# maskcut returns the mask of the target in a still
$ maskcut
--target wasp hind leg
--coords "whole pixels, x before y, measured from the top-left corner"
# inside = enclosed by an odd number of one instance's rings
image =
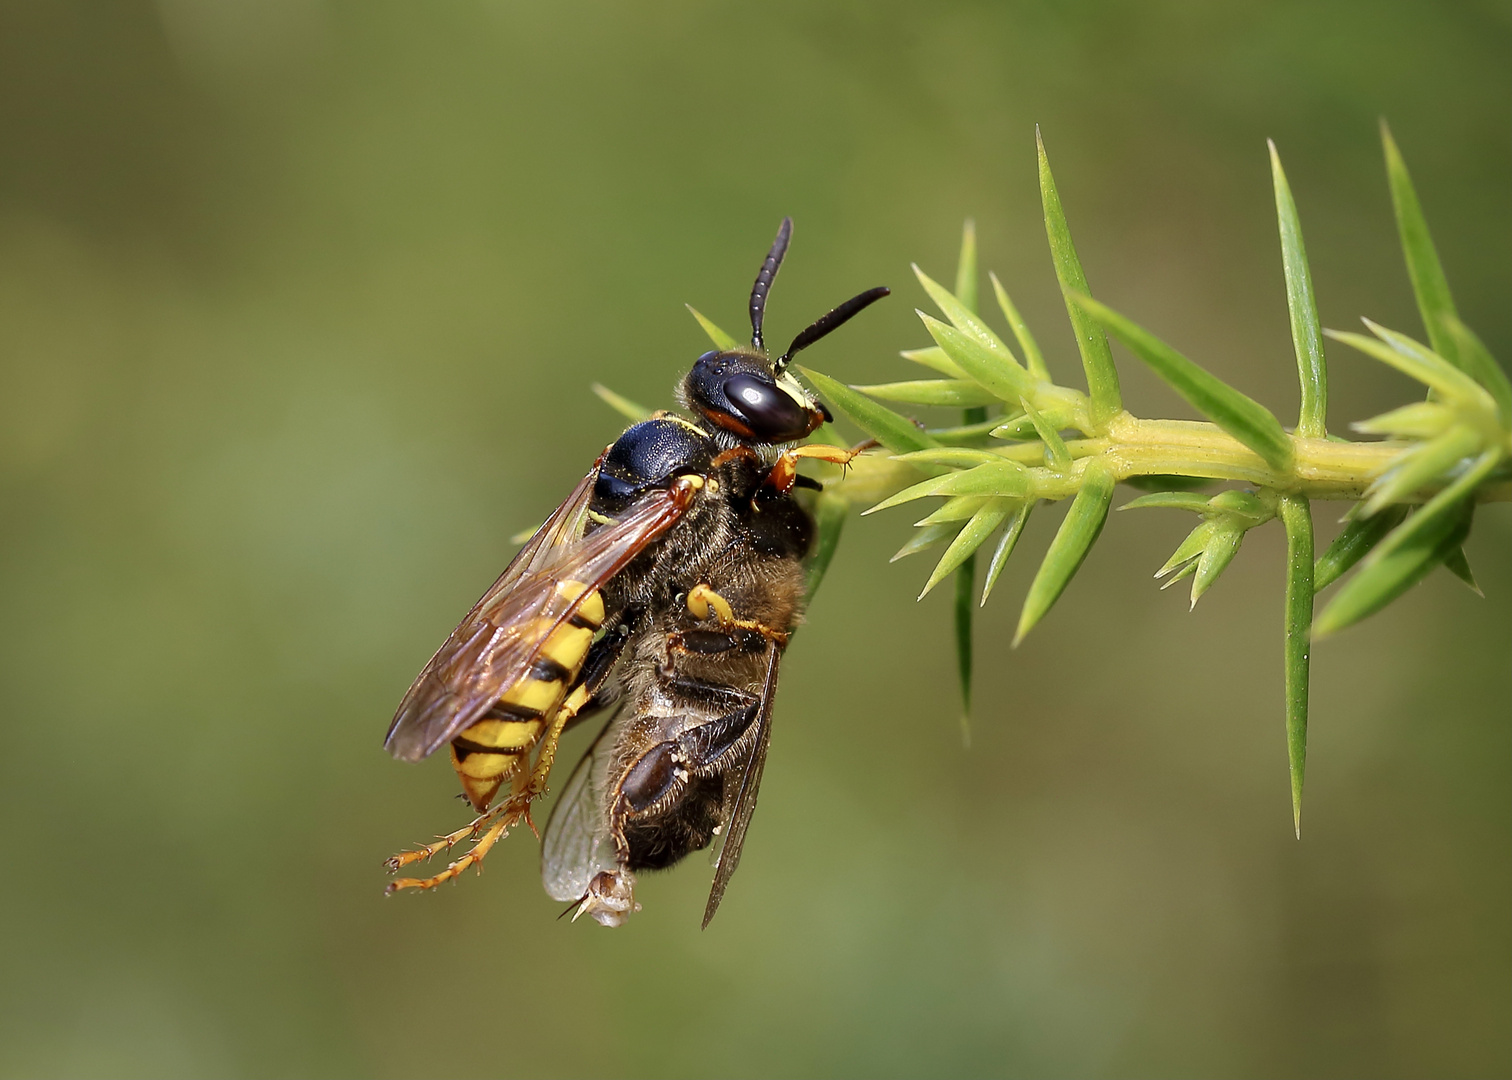
[[[546,792],[546,783],[553,766],[560,737],[576,720],[613,703],[618,693],[603,693],[608,677],[624,644],[625,636],[614,630],[594,646],[577,684],[558,708],[540,740],[535,765],[530,770],[518,769],[511,784],[511,793],[505,800],[476,817],[469,825],[439,838],[433,843],[391,857],[384,863],[391,874],[410,864],[428,859],[466,840],[477,837],[471,849],[439,873],[427,878],[398,878],[386,887],[387,895],[405,889],[429,889],[455,878],[471,866],[479,866],[494,845],[523,819],[536,832],[529,815],[530,804]]]
[[[385,863],[391,873],[411,863],[427,859],[469,838],[477,838],[471,849],[437,874],[426,878],[399,878],[385,887],[388,894],[407,889],[429,889],[458,876],[470,867],[479,866],[494,845],[523,820],[535,828],[529,819],[530,803],[545,793],[547,779],[554,763],[558,741],[564,729],[592,698],[588,687],[579,685],[560,706],[542,737],[536,763],[532,769],[518,771],[510,795],[500,803],[481,814],[468,826],[439,838],[436,842],[392,857]]]

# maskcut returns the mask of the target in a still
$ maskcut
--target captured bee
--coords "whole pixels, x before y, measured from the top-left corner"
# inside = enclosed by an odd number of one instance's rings
[[[609,447],[425,666],[399,706],[384,743],[395,757],[415,762],[446,744],[466,796],[479,815],[466,827],[388,861],[391,872],[471,838],[472,848],[433,877],[396,879],[388,890],[432,887],[479,863],[545,791],[562,733],[598,713],[609,718],[568,781],[546,827],[541,855],[546,893],[606,926],[619,926],[633,910],[636,872],[666,868],[723,836],[703,925],[712,920],[738,862],[757,797],[769,740],[780,659],[802,614],[805,561],[815,526],[794,489],[820,486],[796,470],[804,457],[845,465],[860,451],[800,442],[831,416],[786,369],[793,356],[830,333],[890,290],[871,288],[831,310],[798,334],[779,358],[770,360],[763,339],[764,306],[791,239],[791,219],[784,219],[750,293],[751,346],[701,354],[677,390],[692,419],[664,411],[629,428]]]

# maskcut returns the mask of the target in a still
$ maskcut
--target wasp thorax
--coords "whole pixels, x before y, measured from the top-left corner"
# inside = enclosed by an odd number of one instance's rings
[[[744,440],[766,444],[794,442],[816,431],[825,418],[822,409],[813,402],[791,376],[777,374],[771,361],[760,355],[734,351],[725,352],[711,351],[700,356],[682,384],[688,406],[718,427]]]

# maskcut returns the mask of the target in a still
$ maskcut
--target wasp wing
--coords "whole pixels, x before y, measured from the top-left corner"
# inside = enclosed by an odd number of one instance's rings
[[[504,692],[528,672],[550,634],[574,614],[584,598],[600,588],[675,523],[691,503],[694,487],[683,484],[647,493],[620,518],[584,535],[589,501],[598,464],[520,552],[423,669],[400,704],[384,744],[398,759],[420,760],[480,718]],[[561,591],[556,587],[566,580],[583,585],[581,591]]]
[[[607,735],[613,723],[613,717],[578,763],[552,810],[542,839],[541,866],[543,886],[552,900],[575,901],[586,895],[590,881],[599,873],[616,869],[617,863],[613,842],[606,827],[602,810],[605,764],[599,750],[607,748]]]
[[[718,909],[730,880],[738,866],[746,833],[754,812],[771,735],[771,717],[777,682],[780,652],[775,642],[768,642],[768,665],[757,718],[757,730],[749,758],[740,773],[738,790],[725,822],[725,837],[716,866],[715,876],[701,926],[706,929]]]

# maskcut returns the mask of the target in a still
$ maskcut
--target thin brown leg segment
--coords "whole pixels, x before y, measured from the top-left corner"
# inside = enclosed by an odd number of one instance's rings
[[[511,793],[505,800],[481,814],[470,825],[439,838],[436,842],[391,857],[385,864],[391,873],[409,864],[429,858],[469,838],[478,837],[472,848],[436,875],[425,878],[400,878],[390,883],[385,890],[389,894],[406,889],[429,889],[458,876],[469,867],[478,866],[494,845],[522,820],[529,821],[529,805],[547,790],[546,783],[555,760],[558,742],[563,729],[591,698],[587,688],[580,686],[571,693],[558,709],[540,742],[535,766],[527,774],[521,769]]]

